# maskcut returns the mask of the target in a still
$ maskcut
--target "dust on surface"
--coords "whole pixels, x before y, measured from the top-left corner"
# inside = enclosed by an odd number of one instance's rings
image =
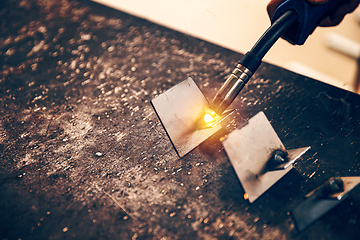
[[[189,76],[193,77],[208,99],[212,98],[241,55],[88,1],[8,0],[0,11],[1,26],[0,43],[0,100],[2,104],[0,120],[0,137],[1,161],[0,165],[1,217],[3,223],[0,233],[1,238],[39,238],[66,239],[70,238],[175,239],[278,239],[303,238],[294,233],[294,226],[287,212],[294,206],[290,198],[301,199],[303,183],[311,179],[328,177],[317,175],[326,161],[319,147],[297,169],[305,178],[292,174],[278,188],[288,190],[287,194],[270,192],[251,207],[243,198],[243,190],[216,136],[180,160],[150,104],[152,98]],[[309,126],[300,114],[310,114],[301,103],[295,103],[295,108],[290,110],[281,104],[287,96],[293,101],[306,91],[297,89],[293,82],[277,80],[279,75],[287,79],[294,78],[292,74],[269,65],[264,64],[233,104],[238,110],[235,120],[228,126],[228,131],[241,125],[250,117],[262,109],[269,114],[285,145],[296,146],[295,133],[310,146],[313,135],[305,137],[300,134]],[[325,94],[319,94],[315,109],[322,109],[322,103],[330,104]],[[340,133],[349,136],[360,133],[358,127]],[[343,214],[342,218],[356,223],[358,216]],[[318,236],[317,229],[327,228],[320,224],[308,236]],[[357,175],[358,167],[349,161],[347,165]],[[352,139],[350,153],[360,144]],[[324,142],[313,140],[317,147]],[[332,114],[338,124],[340,116]],[[323,236],[331,239],[331,232]],[[325,173],[333,171],[330,167]],[[347,129],[352,126],[350,120]],[[296,129],[289,135],[290,129]]]

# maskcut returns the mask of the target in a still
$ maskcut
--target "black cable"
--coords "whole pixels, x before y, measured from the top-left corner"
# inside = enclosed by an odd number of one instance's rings
[[[245,55],[239,62],[239,63],[215,96],[212,102],[212,109],[221,116],[225,109],[229,106],[261,64],[262,59],[269,50],[280,37],[289,29],[290,29],[297,20],[297,15],[293,10],[288,10],[277,19],[266,31],[260,38],[256,43],[252,49],[248,52]]]
[[[288,10],[277,19],[264,33],[255,44],[251,50],[250,51],[251,53],[255,55],[260,59],[262,59],[269,50],[280,37],[295,23],[297,19],[297,15],[294,11]]]

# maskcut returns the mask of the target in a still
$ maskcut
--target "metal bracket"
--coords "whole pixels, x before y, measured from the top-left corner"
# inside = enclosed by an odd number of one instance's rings
[[[210,125],[202,121],[205,114],[214,112],[209,108],[209,104],[208,102],[192,78],[189,77],[161,94],[154,98],[151,102],[176,151],[181,158],[222,128],[222,125],[227,121],[222,121],[229,116],[232,112],[225,116],[221,116],[217,122]]]
[[[296,207],[292,212],[292,216],[299,231],[302,231],[308,227],[348,197],[350,191],[360,183],[360,177],[340,177],[336,178],[331,178],[322,185],[310,193],[305,196],[306,200]]]
[[[244,189],[249,202],[252,203],[267,190],[293,168],[293,163],[311,147],[306,147],[287,151],[263,112],[260,112],[250,119],[247,124],[242,127],[231,132],[222,142],[226,152]],[[275,152],[283,153],[279,162]]]

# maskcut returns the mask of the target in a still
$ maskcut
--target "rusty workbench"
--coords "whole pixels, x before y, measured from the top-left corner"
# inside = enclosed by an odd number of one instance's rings
[[[227,130],[235,129],[258,112],[263,110],[287,148],[311,146],[311,150],[298,162],[293,170],[251,205],[243,199],[243,190],[227,157],[216,136],[210,139],[182,159],[178,157],[150,104],[151,99],[188,76],[192,76],[207,98],[211,99],[242,55],[88,1],[22,0],[7,0],[0,4],[0,100],[0,239],[253,239],[355,239],[359,236],[360,208],[359,190],[355,189],[350,197],[303,233],[297,233],[289,213],[300,202],[306,193],[333,176],[359,176],[360,140],[360,96],[264,63],[233,104],[239,110]]]

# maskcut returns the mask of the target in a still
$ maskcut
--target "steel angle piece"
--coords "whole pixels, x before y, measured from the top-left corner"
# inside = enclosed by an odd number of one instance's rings
[[[214,134],[219,131],[222,127],[224,117],[220,117],[219,120],[209,126],[209,124],[204,121],[204,116],[208,114],[212,115],[213,111],[209,108],[209,104],[208,102],[192,78],[189,77],[161,94],[154,98],[151,102],[176,151],[181,158],[200,144]]]
[[[253,202],[293,168],[293,163],[303,154],[307,151],[310,147],[286,151],[286,149],[263,112],[260,112],[253,117],[242,127],[231,132],[222,142],[225,150],[243,187],[249,202]]]
[[[273,170],[283,170],[289,167],[290,166],[297,160],[312,147],[302,147],[304,148],[291,149],[287,150],[287,156],[286,156],[288,161],[286,161],[283,163],[279,164],[276,166],[275,166]]]
[[[331,178],[319,187],[310,193],[305,196],[307,198],[304,201],[291,211],[291,214],[297,228],[300,232],[304,230],[348,197],[350,191],[360,183],[360,177],[338,177],[334,178]]]

